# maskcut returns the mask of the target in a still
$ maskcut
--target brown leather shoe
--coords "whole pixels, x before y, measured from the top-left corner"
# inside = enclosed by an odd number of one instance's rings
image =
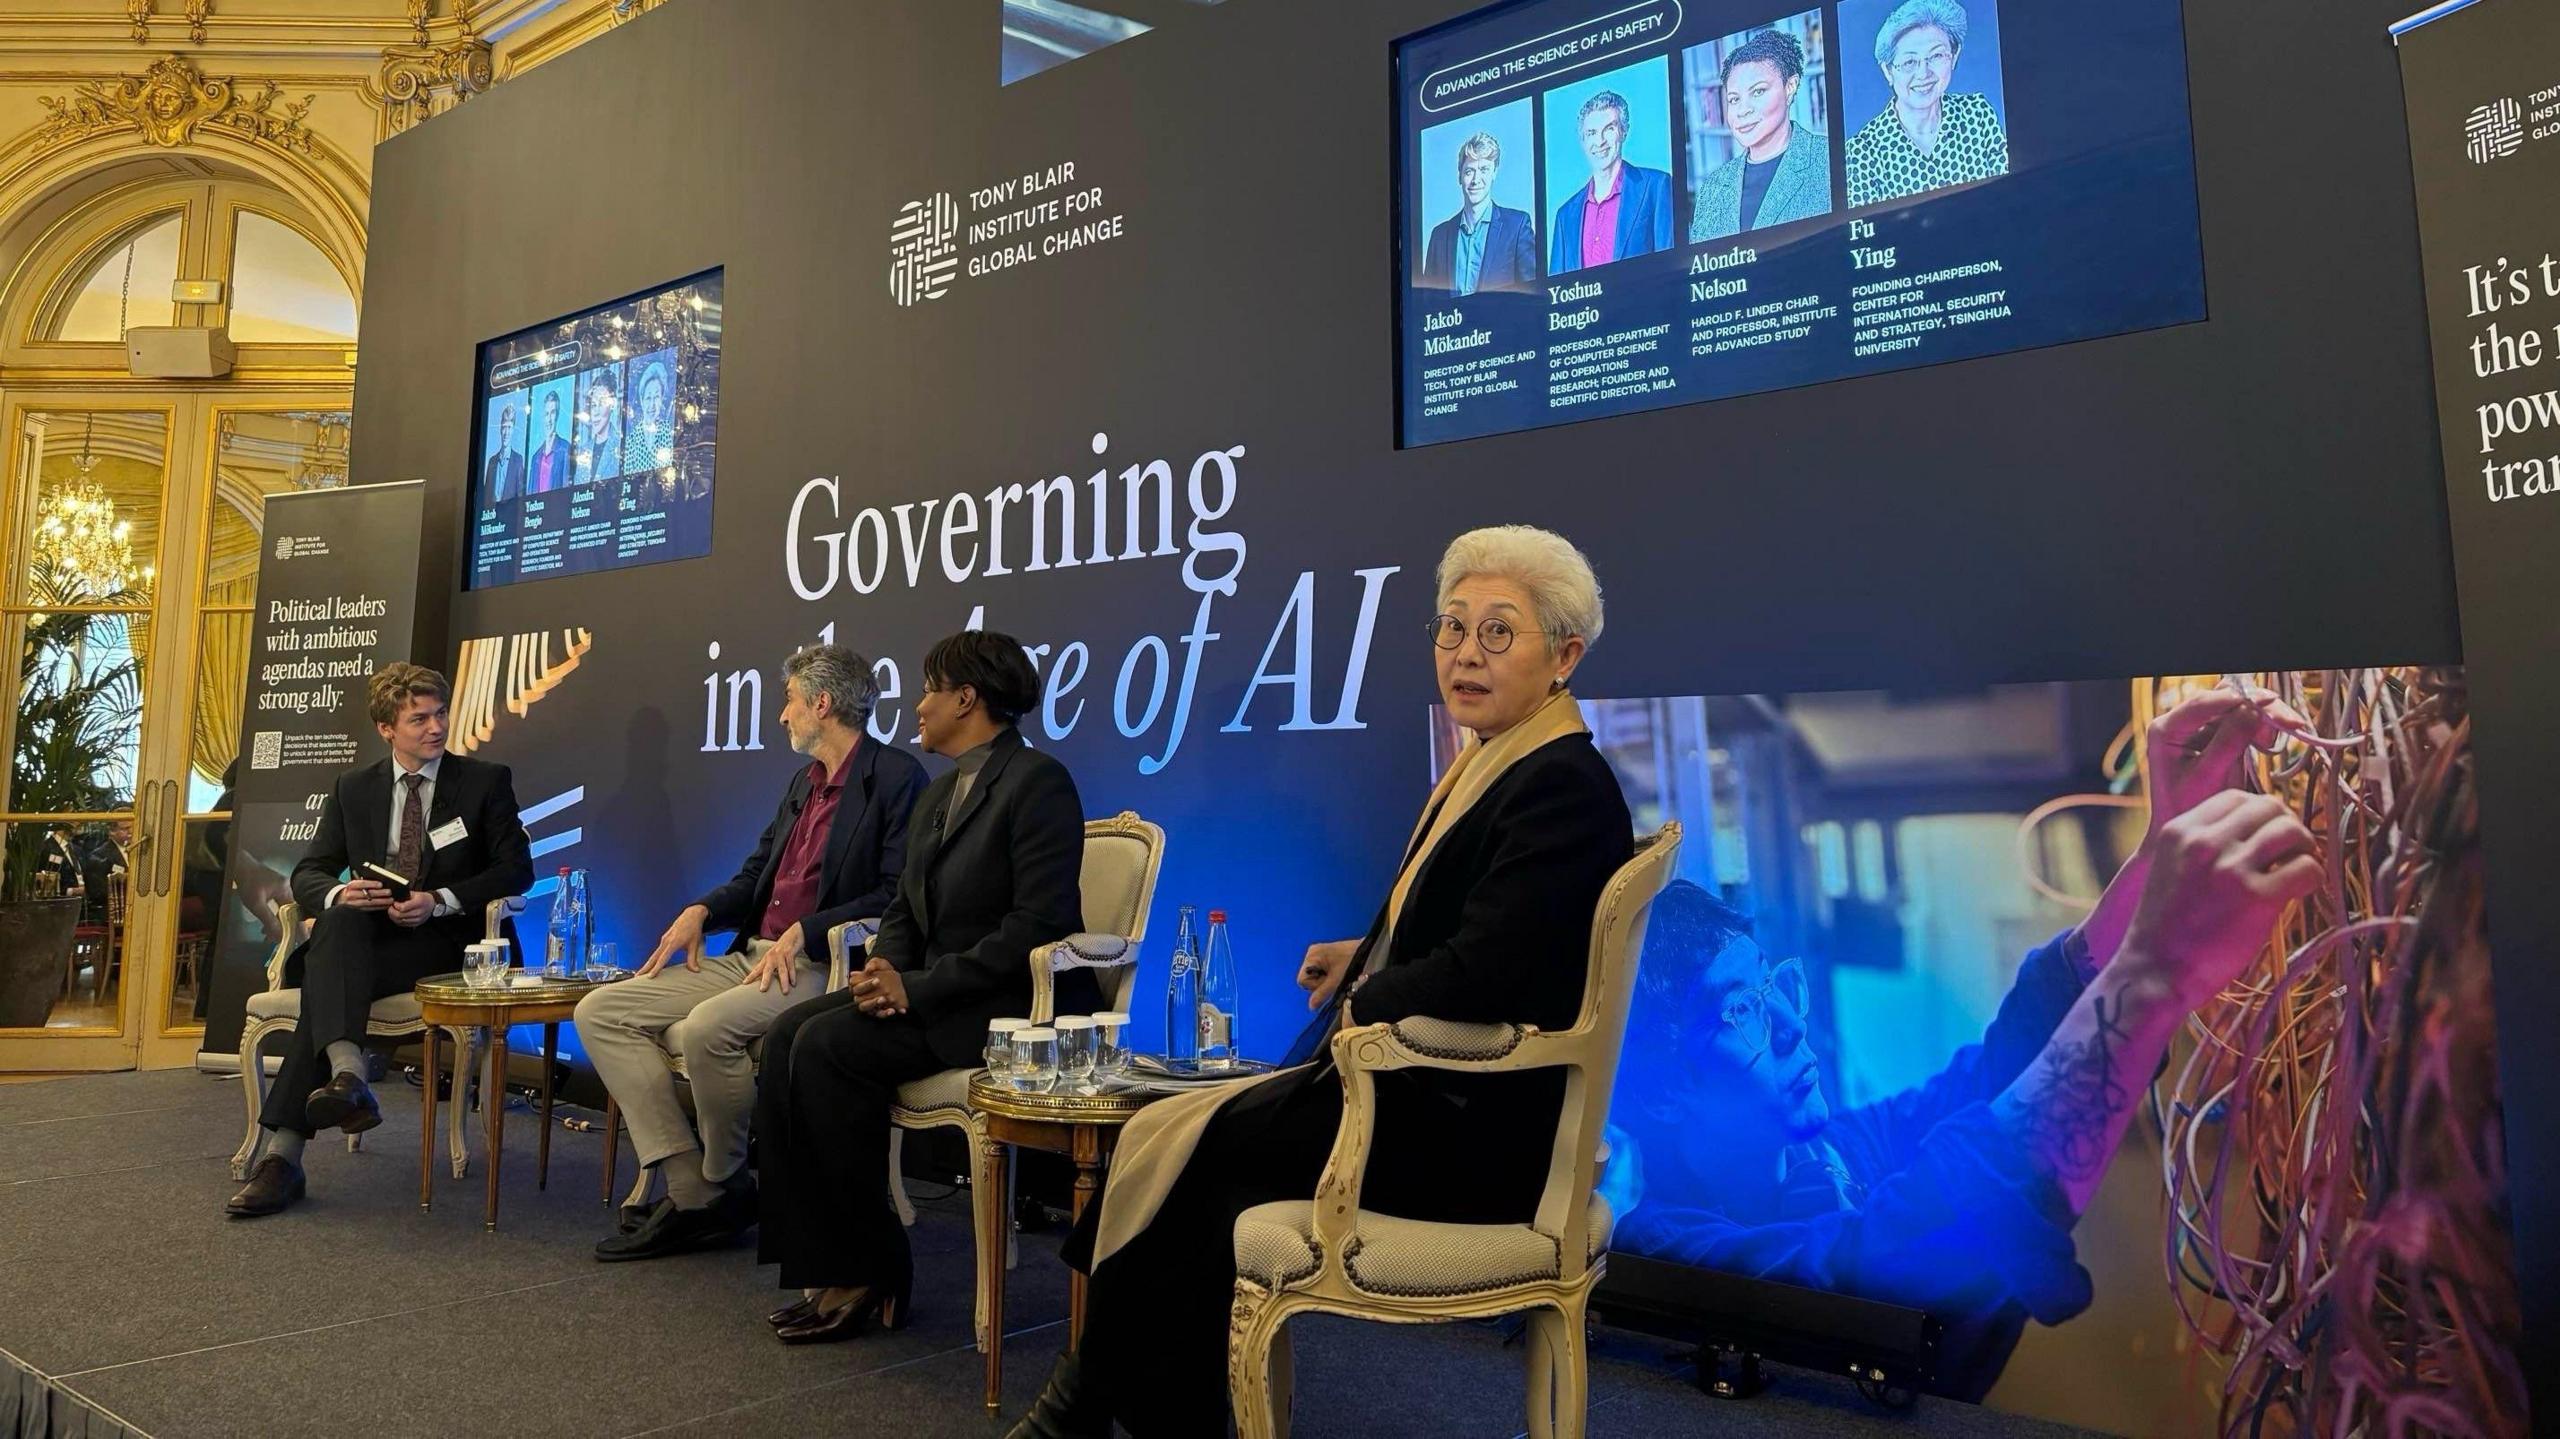
[[[335,1074],[329,1082],[311,1092],[306,1101],[305,1120],[314,1130],[336,1128],[348,1134],[359,1134],[382,1123],[379,1106],[369,1087],[359,1075],[348,1072]]]
[[[895,1289],[880,1284],[866,1288],[837,1310],[821,1310],[813,1304],[810,1318],[776,1326],[776,1337],[787,1346],[838,1342],[855,1338],[875,1320],[885,1332],[905,1329],[911,1317],[909,1301],[912,1282],[912,1274]]]
[[[278,1155],[268,1155],[259,1160],[245,1186],[227,1202],[226,1211],[232,1217],[260,1217],[281,1212],[306,1194],[305,1174],[298,1165]]]

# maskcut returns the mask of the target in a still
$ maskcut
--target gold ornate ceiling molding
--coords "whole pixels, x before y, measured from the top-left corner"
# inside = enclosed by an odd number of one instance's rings
[[[155,62],[142,76],[78,83],[70,95],[38,99],[49,115],[36,129],[39,150],[115,131],[133,130],[151,145],[172,149],[189,143],[203,126],[218,126],[297,156],[311,157],[316,137],[306,124],[314,95],[278,107],[279,87],[271,81],[252,97],[230,80],[208,77],[184,57],[172,55]]]
[[[134,44],[147,45],[150,39],[150,25],[155,16],[155,0],[124,0]],[[198,46],[207,43],[207,24],[211,11],[211,0],[185,0],[185,18],[190,28],[190,40]]]
[[[660,4],[664,0],[610,0],[609,12],[612,23],[617,26],[635,18]]]
[[[468,0],[456,0],[453,39],[439,43],[433,36],[433,0],[407,0],[408,17],[415,35],[415,43],[384,48],[378,74],[364,86],[365,97],[381,115],[376,139],[387,139],[490,88],[497,81],[494,47],[476,31]]]

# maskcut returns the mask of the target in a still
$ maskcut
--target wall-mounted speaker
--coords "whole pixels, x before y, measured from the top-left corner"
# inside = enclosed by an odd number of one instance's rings
[[[224,327],[151,326],[129,328],[124,337],[130,371],[135,377],[184,379],[222,377],[232,371],[237,349]]]

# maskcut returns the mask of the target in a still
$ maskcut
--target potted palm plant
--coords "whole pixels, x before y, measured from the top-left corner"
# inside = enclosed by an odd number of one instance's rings
[[[128,764],[141,721],[140,664],[122,637],[123,617],[48,612],[28,616],[22,633],[17,705],[7,807],[21,813],[65,813],[122,809],[131,805]],[[79,899],[40,896],[38,874],[44,867],[48,830],[40,823],[9,824],[0,860],[0,1029],[43,1026],[63,978],[83,905]],[[118,585],[106,594],[57,564],[39,558],[30,575],[30,593],[38,604],[61,606],[141,603],[144,597]]]

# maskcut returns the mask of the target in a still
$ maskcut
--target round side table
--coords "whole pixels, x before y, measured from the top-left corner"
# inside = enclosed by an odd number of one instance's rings
[[[458,971],[421,980],[414,989],[427,1028],[424,1037],[420,1208],[431,1208],[439,1033],[443,1027],[486,1030],[490,1037],[490,1051],[482,1092],[488,1151],[484,1228],[495,1230],[499,1203],[508,1027],[516,1024],[539,1023],[544,1027],[541,1103],[542,1130],[539,1146],[537,1189],[546,1188],[553,1113],[552,1075],[560,1022],[570,1019],[579,1000],[597,986],[584,980],[553,979],[517,971],[506,989],[476,989]],[[457,1054],[453,1103],[462,1103],[461,1065]]]
[[[1072,1203],[1074,1216],[1080,1221],[1100,1187],[1100,1176],[1128,1119],[1163,1095],[1122,1091],[1085,1095],[1068,1092],[1021,1092],[980,1072],[970,1082],[966,1102],[983,1118],[998,1194],[1010,1193],[1012,1150],[1017,1146],[1069,1156],[1076,1168]],[[978,1237],[978,1273],[990,1334],[985,1357],[985,1402],[991,1415],[999,1410],[1002,1369],[1005,1231],[1000,1227]],[[1081,1341],[1086,1310],[1086,1275],[1070,1271],[1070,1348]],[[1012,1224],[1012,1214],[998,1211],[993,1221],[998,1227]]]

